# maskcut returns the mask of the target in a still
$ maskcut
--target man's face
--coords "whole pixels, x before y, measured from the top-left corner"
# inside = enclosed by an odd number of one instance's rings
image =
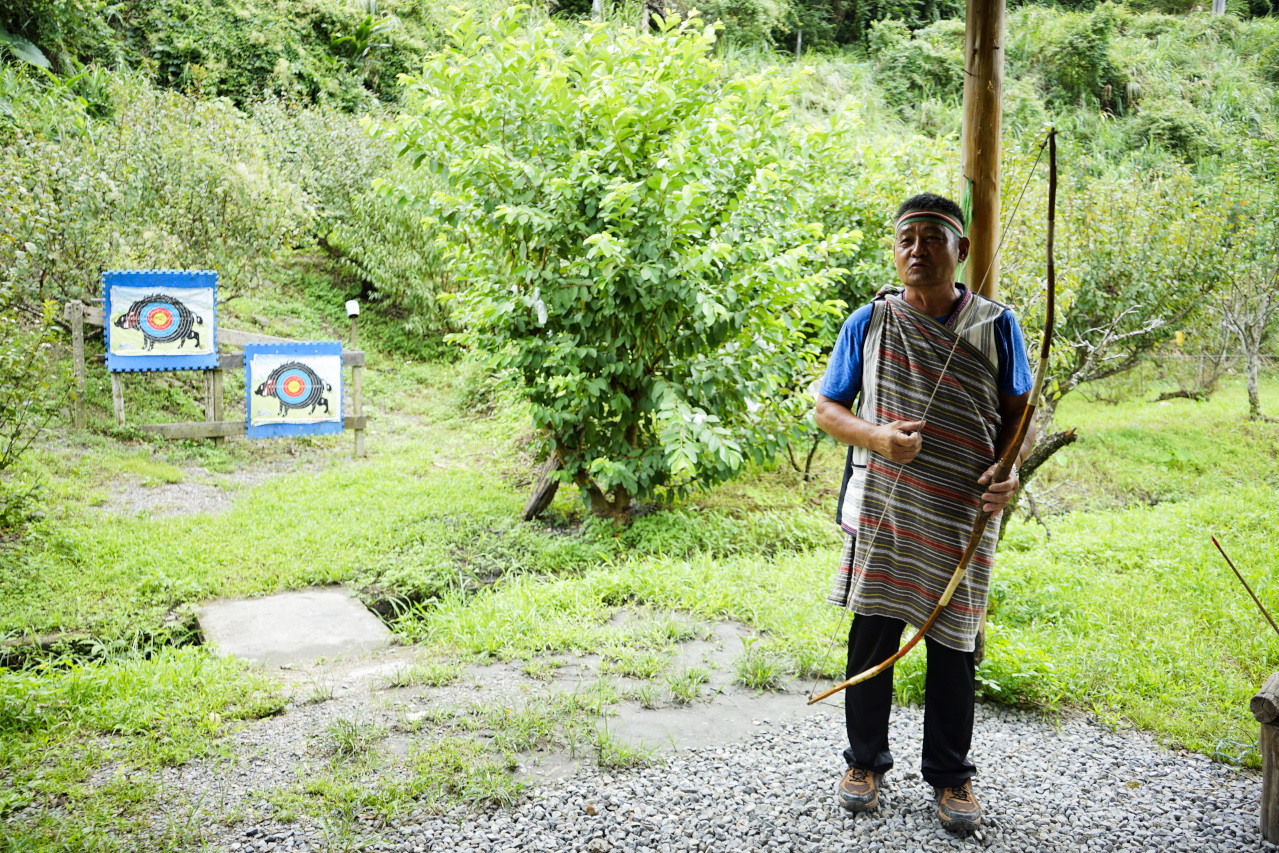
[[[902,284],[911,287],[925,288],[953,284],[958,264],[967,258],[969,239],[958,237],[949,229],[937,223],[920,220],[905,223],[896,233],[893,250],[896,272]]]

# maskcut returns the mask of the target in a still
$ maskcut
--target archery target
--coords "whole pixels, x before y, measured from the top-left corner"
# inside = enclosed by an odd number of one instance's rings
[[[168,292],[163,286],[111,286],[110,293],[111,316],[105,320],[110,324],[110,352],[115,355],[197,355],[214,353],[214,336],[212,322],[215,310],[213,288],[174,288]]]
[[[249,402],[249,416],[251,425],[342,422],[341,356],[310,354],[246,354],[248,371],[251,378],[250,387],[246,389]]]

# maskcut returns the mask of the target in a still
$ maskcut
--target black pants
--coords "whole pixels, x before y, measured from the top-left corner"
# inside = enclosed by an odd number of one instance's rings
[[[921,776],[933,787],[959,786],[977,773],[968,757],[974,723],[975,653],[956,651],[926,637],[927,661]],[[883,774],[894,765],[887,738],[892,698],[892,668],[845,691],[846,723],[850,747],[843,753],[848,765]],[[905,623],[897,619],[856,614],[853,619],[849,634],[847,678],[857,674],[889,658],[899,648]]]

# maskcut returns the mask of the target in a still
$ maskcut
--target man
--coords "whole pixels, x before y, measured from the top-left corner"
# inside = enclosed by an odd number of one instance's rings
[[[1033,385],[1022,334],[1012,311],[955,283],[956,268],[969,254],[962,212],[953,201],[928,193],[914,196],[898,208],[892,254],[902,290],[888,288],[849,317],[841,331],[817,395],[816,420],[823,431],[850,447],[838,517],[846,536],[844,554],[830,601],[854,611],[849,637],[847,671],[849,678],[887,659],[898,649],[905,624],[922,625],[934,608],[959,561],[978,513],[1003,511],[1019,485],[1015,467],[1005,482],[990,483],[996,464],[1015,437]],[[939,817],[946,829],[969,832],[980,825],[981,811],[970,785],[976,769],[968,757],[974,720],[975,639],[984,614],[998,524],[991,524],[965,578],[925,639],[928,648],[921,776],[934,787]],[[894,764],[888,741],[892,669],[846,690],[847,772],[837,788],[841,805],[854,812],[878,807],[880,780]],[[1034,443],[1033,426],[1018,456],[1019,465]]]

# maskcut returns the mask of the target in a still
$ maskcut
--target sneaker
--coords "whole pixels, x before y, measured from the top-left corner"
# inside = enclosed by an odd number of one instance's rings
[[[878,782],[882,775],[856,767],[850,767],[836,789],[841,807],[854,812],[864,812],[876,809],[879,801]]]
[[[938,788],[934,788],[938,806],[938,815],[943,827],[953,832],[970,831],[976,830],[981,824],[981,809],[971,790],[970,781],[965,781],[961,786]]]

